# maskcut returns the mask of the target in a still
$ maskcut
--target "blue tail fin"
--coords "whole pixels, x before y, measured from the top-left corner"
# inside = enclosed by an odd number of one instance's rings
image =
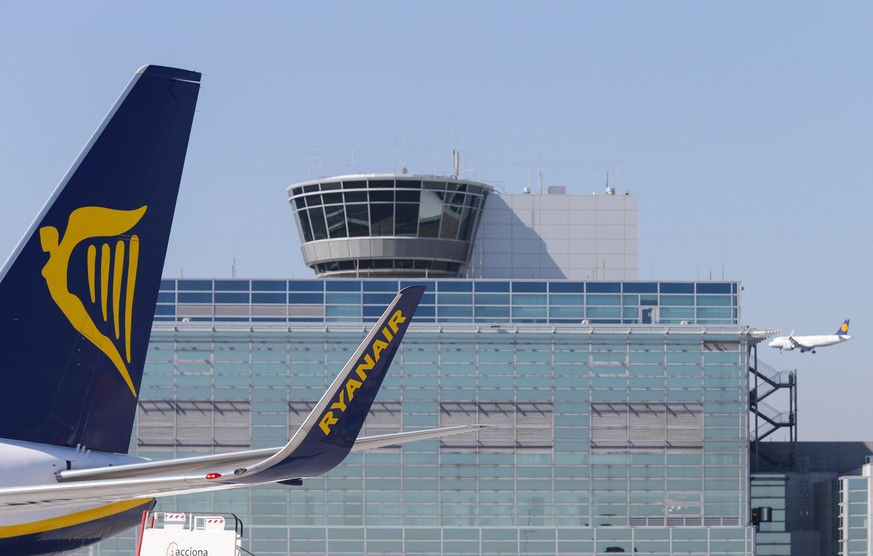
[[[836,335],[840,336],[844,336],[848,334],[849,328],[850,319],[846,319],[841,325],[839,329],[837,330]]]
[[[232,482],[248,483],[274,481],[322,475],[339,464],[347,456],[355,442],[424,292],[424,286],[414,286],[403,289],[396,297],[370,331],[365,339],[290,441],[280,452],[257,466],[244,470],[248,476],[236,478]]]
[[[0,272],[0,341],[4,342],[0,394],[0,437],[4,438],[116,452],[127,452],[171,224],[199,90],[200,73],[158,66],[146,66],[140,69],[55,191]]]

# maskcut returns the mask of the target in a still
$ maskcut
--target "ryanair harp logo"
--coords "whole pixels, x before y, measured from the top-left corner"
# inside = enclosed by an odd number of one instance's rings
[[[139,239],[137,235],[126,235],[140,220],[147,210],[147,205],[134,210],[118,210],[100,207],[84,207],[74,210],[70,215],[63,238],[59,237],[58,229],[52,226],[44,226],[39,229],[41,247],[50,257],[41,271],[52,298],[74,328],[105,354],[112,362],[135,398],[137,394],[127,367],[131,360],[131,334],[133,302],[139,255]],[[99,270],[97,241],[87,246],[87,279],[91,305],[99,305],[104,323],[109,323],[110,309],[114,331],[114,341],[100,330],[81,299],[69,291],[70,260],[73,250],[83,241],[106,237],[99,250]],[[124,358],[116,344],[123,341]],[[124,305],[122,309],[122,290],[124,290]],[[121,319],[124,315],[123,338]],[[99,291],[96,285],[99,273]]]

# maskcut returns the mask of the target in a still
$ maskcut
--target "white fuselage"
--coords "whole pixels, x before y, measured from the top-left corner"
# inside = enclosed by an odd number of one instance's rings
[[[122,454],[115,454],[29,442],[0,439],[0,487],[11,488],[18,486],[57,485],[56,473],[68,469],[83,469],[143,462],[145,459]],[[24,508],[14,512],[0,512],[0,526],[18,525],[56,517],[95,506],[95,504],[65,508],[41,509],[28,510]]]

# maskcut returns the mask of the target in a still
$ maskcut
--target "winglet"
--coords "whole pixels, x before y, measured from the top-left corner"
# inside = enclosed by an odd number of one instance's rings
[[[275,455],[247,469],[238,469],[232,482],[255,483],[321,475],[339,464],[347,455],[354,445],[372,404],[424,292],[424,286],[414,286],[402,290],[394,299],[287,445]]]

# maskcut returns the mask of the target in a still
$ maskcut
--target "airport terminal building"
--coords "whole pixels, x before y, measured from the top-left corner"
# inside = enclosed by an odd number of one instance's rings
[[[569,195],[560,187],[541,194],[504,195],[485,184],[458,179],[401,175],[343,176],[291,185],[288,192],[305,260],[317,276],[306,279],[164,279],[142,387],[132,452],[155,459],[283,445],[398,290],[410,284],[428,288],[362,433],[368,435],[469,423],[491,425],[478,433],[354,454],[327,476],[305,480],[302,487],[274,485],[159,500],[158,511],[235,512],[245,523],[246,550],[258,555],[413,555],[754,554],[756,534],[750,508],[749,357],[760,337],[741,324],[740,284],[728,281],[684,282],[637,280],[637,199],[631,195]],[[131,536],[109,540],[94,548],[95,554],[128,554]],[[785,521],[785,509],[772,507],[773,522]],[[769,553],[787,553],[777,538]]]

